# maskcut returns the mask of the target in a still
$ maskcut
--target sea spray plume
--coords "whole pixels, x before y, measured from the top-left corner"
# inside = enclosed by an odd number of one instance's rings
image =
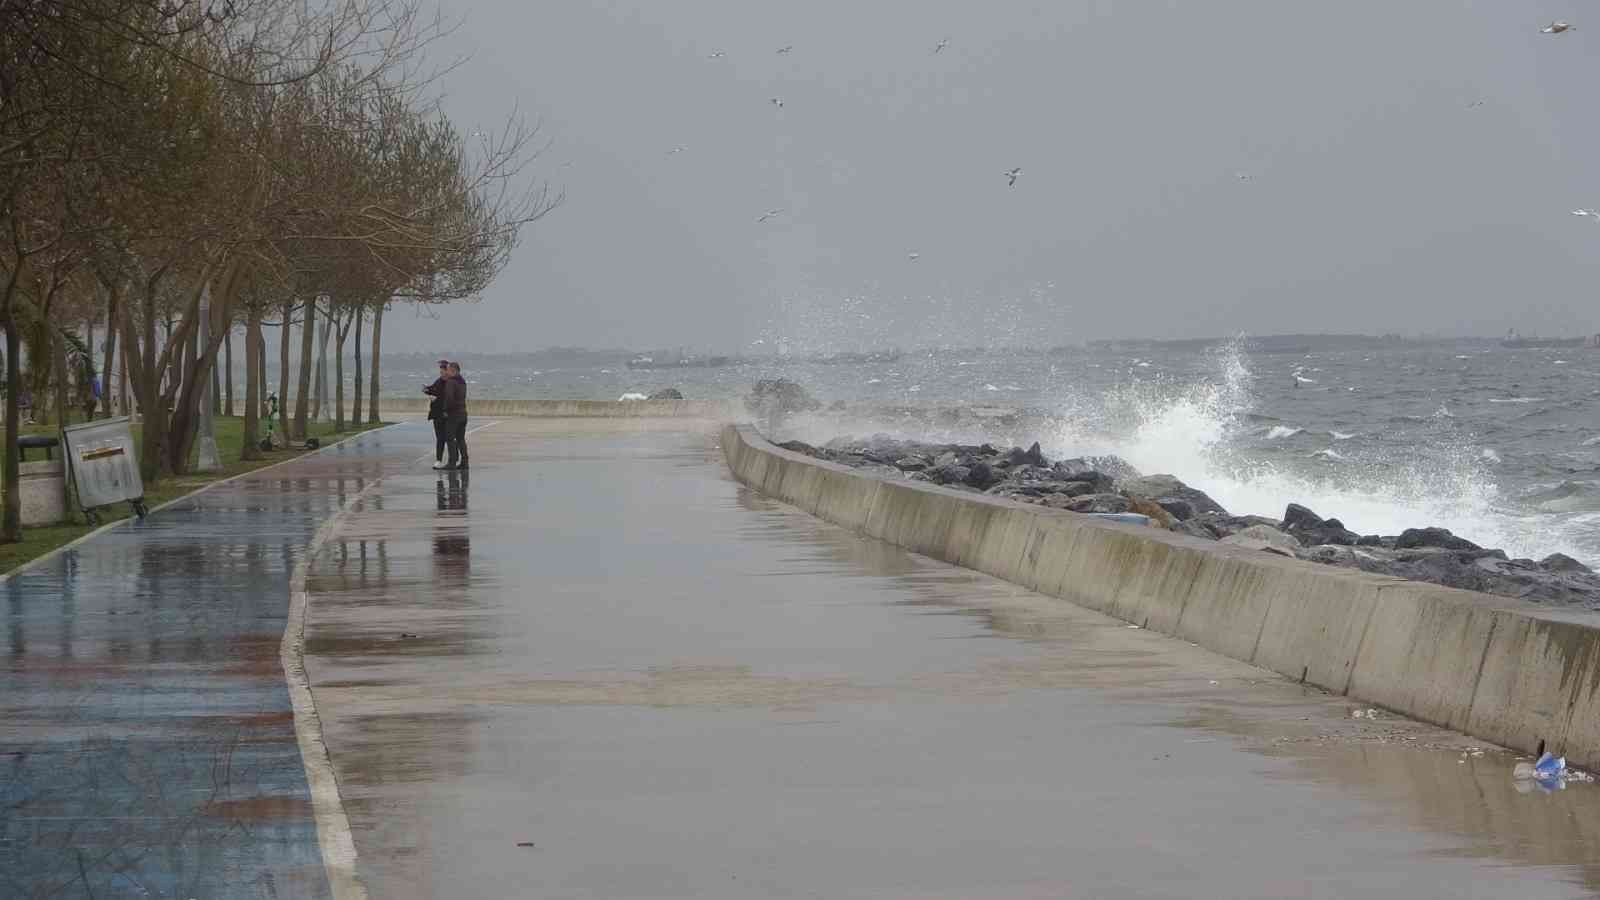
[[[1363,534],[1396,534],[1408,528],[1435,523],[1484,546],[1504,547],[1513,556],[1541,557],[1555,550],[1582,558],[1569,524],[1513,511],[1499,498],[1492,459],[1485,457],[1476,435],[1466,432],[1444,408],[1414,424],[1433,433],[1405,443],[1403,452],[1375,435],[1371,446],[1339,451],[1340,465],[1316,467],[1322,471],[1295,471],[1288,462],[1263,456],[1268,435],[1245,420],[1255,403],[1252,391],[1254,380],[1239,340],[1212,351],[1209,376],[1186,382],[1164,376],[1132,379],[1094,397],[1065,392],[1045,434],[1045,451],[1055,457],[1106,454],[1120,455],[1146,474],[1169,473],[1205,491],[1233,513],[1278,517],[1289,502],[1305,504]]]

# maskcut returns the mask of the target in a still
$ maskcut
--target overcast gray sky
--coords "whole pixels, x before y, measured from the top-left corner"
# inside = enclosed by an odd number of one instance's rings
[[[811,349],[986,343],[1052,344],[1119,335],[1164,337],[1313,330],[1450,334],[1600,332],[1600,224],[1569,212],[1600,205],[1600,127],[1593,94],[1600,81],[1600,6],[1499,0],[1316,3],[1252,2],[860,2],[475,0],[441,53],[471,57],[444,81],[446,109],[465,127],[491,126],[513,106],[540,120],[551,146],[534,169],[568,194],[565,205],[529,230],[513,262],[479,304],[446,309],[430,320],[402,307],[386,323],[386,348],[502,352],[557,344],[738,350],[774,337]],[[1577,26],[1564,36],[1538,33],[1556,17]],[[764,224],[754,220],[769,207],[786,211]],[[1025,170],[1012,190],[1002,172]]]

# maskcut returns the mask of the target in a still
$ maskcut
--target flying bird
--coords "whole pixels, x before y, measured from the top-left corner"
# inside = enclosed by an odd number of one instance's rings
[[[1008,179],[1008,187],[1014,187],[1018,177],[1023,174],[1023,170],[1019,166],[1003,173]]]
[[[769,101],[771,104],[780,109],[784,107],[784,101],[779,97],[772,97]]]
[[[1475,109],[1481,107],[1485,104],[1485,100],[1479,99],[1469,102],[1466,106],[1467,109]]]
[[[1571,25],[1563,21],[1554,21],[1540,31],[1544,34],[1560,34],[1572,29]]]
[[[763,223],[768,220],[781,215],[785,210],[781,208],[777,208],[773,209],[770,209],[763,214],[756,220],[757,224]]]
[[[684,151],[688,148],[684,145],[678,145],[667,151],[667,155],[675,155]]]
[[[1253,181],[1253,175],[1245,172],[1238,172],[1234,174],[1238,181],[1247,183]]]
[[[939,41],[933,49],[932,52],[936,54],[947,48],[951,41],[947,38]]]
[[[726,57],[727,55],[726,51],[718,49],[713,51],[708,55],[707,59],[718,59]]]
[[[908,252],[908,259],[914,262],[920,258],[920,253],[915,251]]]
[[[786,45],[776,50],[776,53],[780,55],[786,55],[790,53],[793,49],[793,45]]]
[[[1590,218],[1600,223],[1600,213],[1588,208],[1572,209],[1572,215],[1576,216]]]

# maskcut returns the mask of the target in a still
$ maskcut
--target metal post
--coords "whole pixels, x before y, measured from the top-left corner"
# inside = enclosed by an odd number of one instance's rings
[[[215,438],[212,405],[210,401],[211,379],[202,379],[200,403],[197,470],[201,472],[219,471],[222,467]],[[209,281],[202,288],[199,310],[199,343],[202,348],[210,348],[210,312],[211,302]]]

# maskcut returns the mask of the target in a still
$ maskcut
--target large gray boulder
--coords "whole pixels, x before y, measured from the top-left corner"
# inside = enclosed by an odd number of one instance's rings
[[[1113,493],[1095,493],[1072,498],[1063,507],[1077,513],[1090,513],[1113,514],[1130,512],[1132,508],[1132,501],[1122,495]]]
[[[1295,558],[1302,545],[1293,537],[1271,526],[1258,524],[1249,527],[1221,540],[1220,543],[1244,548],[1269,552],[1291,558]]]
[[[1304,546],[1334,545],[1355,546],[1362,537],[1346,529],[1338,519],[1323,519],[1311,510],[1299,504],[1292,503],[1287,506],[1282,523],[1281,530],[1294,537]]]
[[[1185,520],[1204,513],[1228,514],[1222,506],[1202,491],[1191,487],[1169,473],[1124,479],[1118,485],[1122,492],[1128,495],[1149,500],[1161,506],[1176,518]]]
[[[1322,546],[1309,548],[1297,554],[1302,558],[1410,580],[1545,603],[1582,605],[1592,609],[1600,608],[1600,574],[1572,569],[1548,568],[1541,563],[1525,559],[1510,559],[1500,550],[1454,550],[1429,547],[1395,550],[1373,547]]]
[[[1478,550],[1483,549],[1472,542],[1456,536],[1447,529],[1436,527],[1406,529],[1395,542],[1395,549],[1436,548],[1450,550]]]

